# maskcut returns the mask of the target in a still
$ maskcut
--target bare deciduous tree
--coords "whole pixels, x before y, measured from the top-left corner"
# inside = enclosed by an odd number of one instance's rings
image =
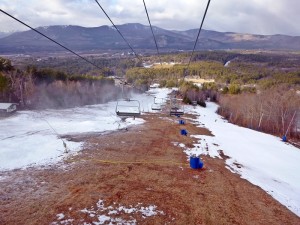
[[[244,94],[233,96],[226,95],[221,97],[219,113],[231,122],[243,126],[253,129],[255,129],[274,134],[279,136],[286,135],[293,138],[299,138],[299,126],[300,100],[300,96],[296,94],[296,90],[291,90],[285,87],[279,86],[257,94]]]

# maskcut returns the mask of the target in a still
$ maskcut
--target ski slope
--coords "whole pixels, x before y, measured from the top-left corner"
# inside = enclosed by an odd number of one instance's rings
[[[187,148],[183,145],[180,145],[188,155],[195,154],[200,155],[207,154],[212,157],[220,157],[220,149],[230,158],[226,160],[227,168],[233,172],[241,175],[241,177],[260,187],[297,215],[300,216],[300,150],[283,142],[277,137],[234,125],[229,123],[216,114],[217,105],[209,102],[206,108],[189,106],[184,108],[188,112],[197,116],[195,123],[210,130],[214,136],[195,135],[199,140],[194,148]],[[0,119],[0,170],[22,169],[26,167],[47,165],[59,162],[64,158],[81,150],[83,143],[73,142],[64,139],[71,153],[64,154],[64,149],[60,135],[111,131],[143,123],[142,119],[126,119],[124,123],[115,113],[116,101],[105,104],[88,106],[69,109],[57,110],[27,111],[20,111],[12,117]],[[140,101],[142,112],[152,112],[153,96],[165,99],[171,90],[155,88],[145,94],[132,96]]]
[[[300,217],[300,150],[293,146],[283,142],[277,137],[245,128],[234,125],[221,118],[216,112],[218,106],[214,103],[208,102],[206,108],[198,107],[187,107],[189,112],[197,115],[196,123],[200,126],[205,127],[211,131],[214,136],[195,135],[199,140],[195,147],[191,149],[184,149],[188,155],[194,154],[199,155],[208,155],[212,157],[220,157],[219,152],[221,149],[230,158],[226,160],[227,168],[233,172],[241,175],[241,177],[260,187]]]
[[[10,170],[36,166],[48,165],[59,162],[64,158],[81,150],[83,143],[73,142],[64,139],[60,139],[60,136],[65,135],[79,134],[83,133],[106,132],[112,131],[134,125],[141,124],[145,121],[140,118],[128,118],[123,122],[120,118],[116,116],[115,109],[118,102],[110,102],[106,104],[92,105],[74,108],[57,110],[52,109],[37,111],[19,111],[13,116],[6,118],[0,118],[0,170]],[[155,88],[144,94],[138,95],[134,95],[130,98],[140,101],[142,112],[152,112],[151,107],[154,101],[154,96],[160,98],[165,98],[171,90],[167,89],[159,89]],[[71,153],[64,154],[65,149],[63,145],[63,140],[66,144]]]

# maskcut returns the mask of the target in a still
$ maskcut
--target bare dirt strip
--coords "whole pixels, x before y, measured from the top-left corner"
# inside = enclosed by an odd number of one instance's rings
[[[252,184],[227,170],[224,162],[226,155],[221,160],[203,156],[205,168],[201,170],[194,170],[189,168],[187,157],[180,147],[173,142],[182,143],[191,147],[196,140],[189,136],[193,134],[202,134],[211,135],[209,131],[192,124],[188,121],[186,125],[178,125],[178,118],[170,117],[165,114],[143,115],[145,124],[107,134],[81,135],[70,137],[74,140],[85,141],[84,149],[80,154],[68,158],[64,163],[40,169],[32,168],[7,172],[0,172],[5,178],[0,181],[0,224],[126,224],[161,224],[210,224],[214,225],[219,224],[300,224],[300,218],[275,200],[260,188]],[[186,136],[180,135],[180,130],[183,126],[190,133]],[[155,208],[150,214],[146,212],[150,207]]]

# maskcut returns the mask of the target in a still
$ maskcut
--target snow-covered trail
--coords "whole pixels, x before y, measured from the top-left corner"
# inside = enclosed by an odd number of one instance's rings
[[[198,116],[195,122],[207,128],[213,133],[213,137],[208,136],[196,135],[200,142],[192,149],[188,149],[182,146],[187,154],[208,154],[212,157],[220,157],[218,150],[223,150],[225,155],[231,157],[225,161],[230,170],[241,175],[241,177],[260,187],[300,217],[300,150],[290,145],[284,143],[277,137],[234,125],[227,122],[215,113],[218,106],[213,103],[207,103],[207,107],[185,107],[187,111]],[[47,165],[59,162],[65,156],[62,143],[57,134],[48,126],[47,121],[59,135],[79,133],[112,131],[118,129],[121,120],[115,114],[116,101],[105,104],[96,105],[60,110],[21,111],[11,117],[0,120],[0,170],[9,170],[31,166]],[[152,89],[149,93],[132,97],[140,101],[142,111],[150,113],[153,102],[153,96],[160,98],[165,98],[171,90],[165,89]],[[82,143],[71,142],[65,140],[73,155],[81,149]],[[144,123],[142,119],[137,118],[134,120],[130,118],[120,125],[124,127]]]
[[[89,132],[101,132],[117,130],[119,127],[123,128],[132,125],[141,124],[145,120],[138,118],[129,118],[122,122],[120,118],[116,116],[115,110],[116,102],[110,102],[106,104],[93,105],[68,109],[55,110],[27,111],[20,111],[10,117],[0,119],[0,170],[8,170],[29,167],[27,166],[47,165],[55,163],[61,160],[65,156],[63,142],[59,137],[60,135],[84,133]],[[148,93],[139,95],[133,95],[132,98],[140,101],[142,112],[151,112],[151,106],[154,101],[153,95],[160,98],[166,98],[170,90],[168,89],[151,89]],[[83,143],[65,141],[70,151],[70,154],[74,154],[81,149]]]
[[[230,170],[241,175],[241,177],[260,187],[300,217],[300,150],[293,146],[283,142],[277,137],[245,128],[234,125],[221,118],[216,112],[218,106],[213,103],[207,103],[207,108],[197,107],[198,108],[188,107],[189,112],[198,115],[197,122],[202,126],[208,128],[215,137],[196,135],[199,140],[198,145],[192,149],[185,149],[187,154],[208,154],[212,157],[220,157],[218,150],[222,150],[224,154],[231,157],[225,161]]]

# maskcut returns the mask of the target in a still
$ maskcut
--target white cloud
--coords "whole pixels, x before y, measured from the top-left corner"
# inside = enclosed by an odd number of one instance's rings
[[[300,21],[300,14],[297,12],[300,7],[300,1],[296,0],[243,0],[212,0],[210,6],[204,26],[205,29],[210,29],[220,31],[227,31],[264,34],[274,34],[278,33],[296,35],[300,35],[300,30],[297,23]],[[110,25],[110,23],[94,0],[55,0],[47,1],[29,0],[25,1],[21,0],[1,0],[0,4],[0,8],[8,12],[34,27],[52,25],[78,25],[90,27],[105,25]],[[155,1],[145,0],[151,20],[153,25],[168,29],[186,30],[199,27],[207,1],[191,0],[165,0]],[[136,22],[144,24],[148,24],[142,0],[98,0],[115,24],[120,24]],[[0,31],[9,30],[24,30],[26,28],[4,15],[0,13]]]

